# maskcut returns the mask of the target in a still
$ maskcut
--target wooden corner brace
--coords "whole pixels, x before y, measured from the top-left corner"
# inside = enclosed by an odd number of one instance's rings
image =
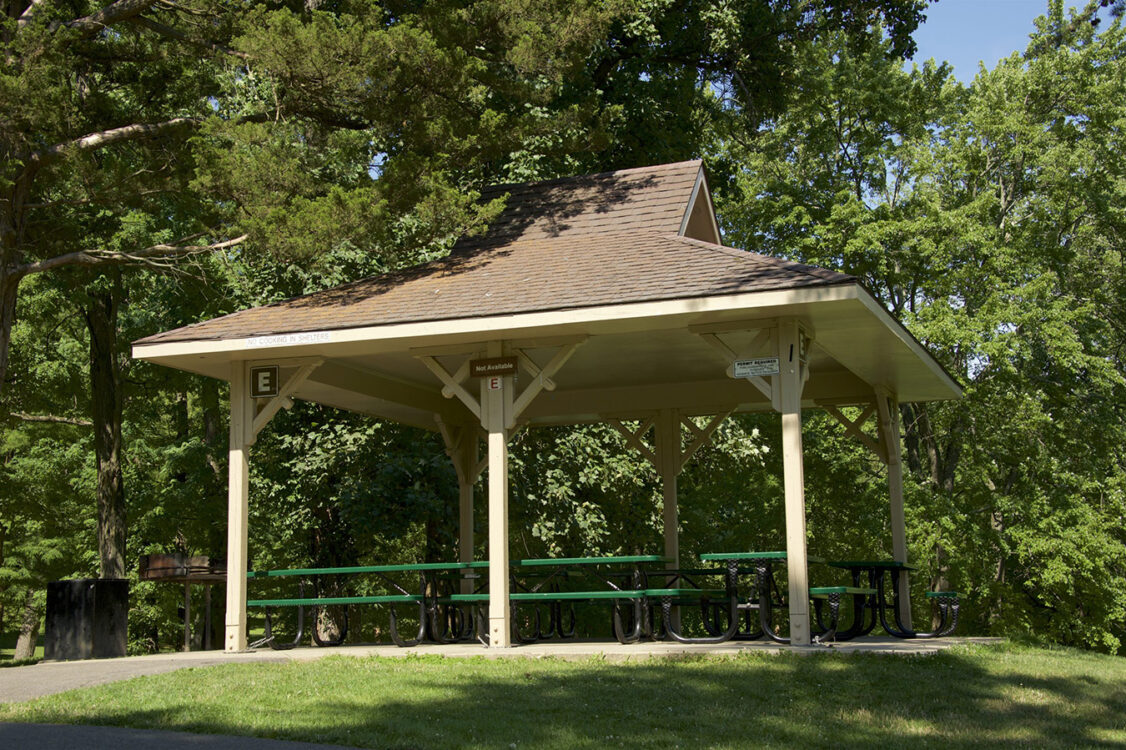
[[[733,362],[741,357],[733,350],[714,332],[697,332],[697,335],[714,349],[724,356],[728,362]],[[775,402],[776,384],[776,376],[771,376],[770,380],[760,376],[750,376],[742,378],[755,387],[771,402]],[[770,339],[774,332],[774,327],[761,328],[747,350],[752,353],[760,351],[769,344]],[[730,364],[727,370],[728,377],[735,378]]]
[[[309,360],[294,373],[289,378],[279,390],[278,395],[271,398],[257,413],[250,427],[250,433],[247,440],[247,445],[254,445],[258,434],[281,409],[290,409],[293,404],[292,395],[324,361],[321,359]]]
[[[700,448],[707,444],[722,422],[734,411],[735,407],[731,407],[724,412],[714,415],[704,427],[699,427],[690,417],[679,417],[678,427],[686,428],[693,438],[683,450],[678,440],[676,447],[676,456],[675,471],[678,476],[685,465]],[[620,418],[606,418],[605,421],[616,429],[625,439],[628,445],[633,448],[657,470],[661,472],[661,464],[655,448],[645,442],[645,437],[655,425],[657,417],[653,415],[640,422],[636,429],[630,429]]]
[[[479,420],[481,416],[481,407],[478,399],[473,396],[462,384],[469,376],[470,359],[466,359],[455,373],[451,374],[432,356],[424,355],[417,358],[443,383],[442,394],[447,399],[456,396],[470,411]]]
[[[855,420],[849,420],[835,404],[819,404],[822,408],[844,427],[846,435],[855,439],[870,449],[884,464],[888,464],[888,454],[886,446],[882,442],[878,442],[861,429],[877,411],[877,406],[873,404],[867,404]]]
[[[585,340],[581,339],[561,346],[549,362],[542,369],[521,349],[515,349],[520,364],[531,374],[532,379],[516,399],[513,404],[513,408],[506,427],[510,430],[516,426],[516,420],[532,402],[543,390],[554,391],[556,385],[552,378],[566,363]]]

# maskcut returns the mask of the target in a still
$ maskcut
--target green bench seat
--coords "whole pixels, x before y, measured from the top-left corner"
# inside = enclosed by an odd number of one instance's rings
[[[929,599],[942,598],[952,598],[956,599],[960,596],[959,592],[953,591],[930,591],[925,593],[925,597]]]
[[[510,600],[515,602],[528,601],[598,600],[659,598],[668,596],[676,597],[725,596],[725,591],[721,589],[669,588],[656,588],[654,589],[619,590],[575,591],[547,592],[515,592],[510,594]]]
[[[828,598],[830,594],[847,595],[864,595],[868,596],[877,594],[877,590],[873,588],[867,588],[847,586],[830,586],[826,587],[811,587],[809,590],[811,598]]]

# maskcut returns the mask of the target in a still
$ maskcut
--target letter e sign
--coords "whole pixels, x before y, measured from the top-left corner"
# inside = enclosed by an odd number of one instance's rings
[[[498,391],[503,389],[503,377],[494,375],[495,376],[488,376],[486,380],[488,390]]]
[[[265,398],[277,396],[279,392],[279,366],[267,366],[250,368],[250,395],[254,398]]]

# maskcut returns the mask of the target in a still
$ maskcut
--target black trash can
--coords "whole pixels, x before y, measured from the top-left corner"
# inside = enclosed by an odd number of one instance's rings
[[[68,660],[119,657],[126,655],[128,599],[128,579],[77,579],[48,582],[44,647],[44,658],[48,660]]]

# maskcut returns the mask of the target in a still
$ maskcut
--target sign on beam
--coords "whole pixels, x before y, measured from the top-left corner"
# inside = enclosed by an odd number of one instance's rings
[[[770,357],[766,358],[760,358],[740,360],[735,360],[732,364],[733,378],[746,378],[751,377],[776,375],[780,373],[779,362],[779,358],[775,357]]]
[[[279,391],[279,366],[250,367],[250,394],[252,398],[266,398],[278,396]]]
[[[518,357],[505,357],[471,360],[469,364],[471,377],[509,376],[517,374]]]

